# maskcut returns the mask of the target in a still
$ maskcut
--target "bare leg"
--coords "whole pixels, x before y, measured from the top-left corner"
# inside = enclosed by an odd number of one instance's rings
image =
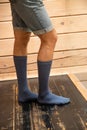
[[[53,56],[53,53],[57,39],[57,35],[55,30],[52,30],[52,31],[42,35],[39,35],[39,37],[41,40],[41,44],[38,55],[38,60],[43,61],[47,61],[52,60]]]
[[[15,39],[14,48],[14,60],[16,71],[18,82],[18,101],[22,103],[25,102],[33,101],[37,99],[37,95],[29,91],[31,90],[28,89],[27,76],[27,45],[30,38],[31,33],[25,32],[21,30],[16,30],[18,29],[14,30]]]
[[[14,50],[13,54],[16,56],[27,56],[27,46],[30,39],[30,37],[31,33],[27,32],[26,32],[22,30],[15,29],[14,32],[15,39],[14,46]]]
[[[41,44],[38,56],[38,67],[39,83],[39,97],[38,99],[39,103],[44,104],[55,104],[59,105],[63,104],[62,105],[66,104],[70,102],[70,100],[71,99],[60,96],[58,96],[54,94],[53,94],[50,92],[48,83],[49,81],[49,76],[52,62],[53,54],[53,53],[57,39],[57,35],[55,30],[53,30],[50,32],[39,36],[39,37],[41,40]]]

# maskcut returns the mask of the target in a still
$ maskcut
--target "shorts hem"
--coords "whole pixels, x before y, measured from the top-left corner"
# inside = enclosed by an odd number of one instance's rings
[[[31,30],[26,28],[20,27],[12,27],[15,29],[22,30],[28,32],[33,32]]]
[[[39,35],[49,32],[53,30],[53,26],[50,26],[50,27],[43,29],[35,31],[32,32],[36,35]]]
[[[28,32],[32,32],[36,35],[40,35],[51,31],[53,30],[53,26],[50,26],[50,27],[43,29],[35,31],[33,31],[27,28],[19,27],[12,27],[15,29],[22,30]]]

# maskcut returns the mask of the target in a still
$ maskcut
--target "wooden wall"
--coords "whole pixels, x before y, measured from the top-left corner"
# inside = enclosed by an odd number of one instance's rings
[[[58,35],[59,39],[56,45],[54,53],[54,58],[51,72],[52,76],[53,74],[68,73],[79,72],[83,71],[83,72],[87,71],[87,0],[44,0],[44,3],[48,11],[49,16],[50,16],[55,28],[56,28]],[[13,43],[14,39],[12,25],[11,20],[11,16],[10,5],[8,1],[9,0],[0,0],[0,80],[4,80],[13,79],[15,78],[15,70],[12,58],[13,50]],[[30,42],[28,46],[28,76],[30,77],[37,76],[37,63],[36,65],[37,57],[37,53],[39,48],[40,42],[38,38],[32,34]]]

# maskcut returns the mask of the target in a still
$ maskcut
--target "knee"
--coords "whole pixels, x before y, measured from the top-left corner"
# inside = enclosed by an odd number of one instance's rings
[[[26,32],[21,30],[14,30],[15,42],[15,47],[20,48],[24,47],[25,48],[26,47],[28,42],[30,38],[31,33]]]
[[[46,34],[45,34],[39,38],[41,39],[42,46],[46,46],[48,49],[53,50],[54,50],[56,43],[58,39],[58,38],[57,34],[55,30],[54,30],[50,32]]]
[[[52,45],[53,43],[54,47],[57,41],[58,37],[56,33],[51,34],[53,35],[49,35],[51,36],[47,38],[47,42],[51,44]]]
[[[58,37],[56,33],[55,32],[52,36],[53,37],[49,40],[51,40],[50,43],[52,41],[54,45],[55,45],[58,39]]]
[[[27,53],[27,45],[30,38],[31,33],[26,32],[21,30],[14,30],[15,41],[14,42],[14,47],[13,51],[14,55],[26,55]]]
[[[17,37],[19,38],[15,38],[15,46],[20,48],[24,47],[22,48],[26,48],[29,40],[29,37]]]
[[[26,55],[27,53],[27,46],[29,39],[28,37],[19,37],[21,36],[15,38],[14,46],[14,50],[13,51],[14,55],[21,55],[19,56],[23,55]]]

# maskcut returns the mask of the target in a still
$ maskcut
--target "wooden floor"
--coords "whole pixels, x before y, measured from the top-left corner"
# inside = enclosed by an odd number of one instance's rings
[[[79,73],[75,74],[76,76],[79,80],[84,86],[87,90],[87,72],[84,73]]]
[[[67,75],[61,75],[63,76],[58,76],[50,77],[50,80],[49,85],[51,89],[52,92],[58,94],[56,95],[61,95],[72,98],[71,99],[71,103],[67,105],[63,106],[47,106],[42,105],[42,106],[37,103],[24,104],[21,106],[18,105],[17,100],[17,86],[16,81],[8,81],[0,82],[0,130],[87,130],[87,101],[81,94],[77,88],[70,79]],[[38,82],[37,78],[35,78],[29,80],[30,88],[32,91],[37,93],[38,89]]]

